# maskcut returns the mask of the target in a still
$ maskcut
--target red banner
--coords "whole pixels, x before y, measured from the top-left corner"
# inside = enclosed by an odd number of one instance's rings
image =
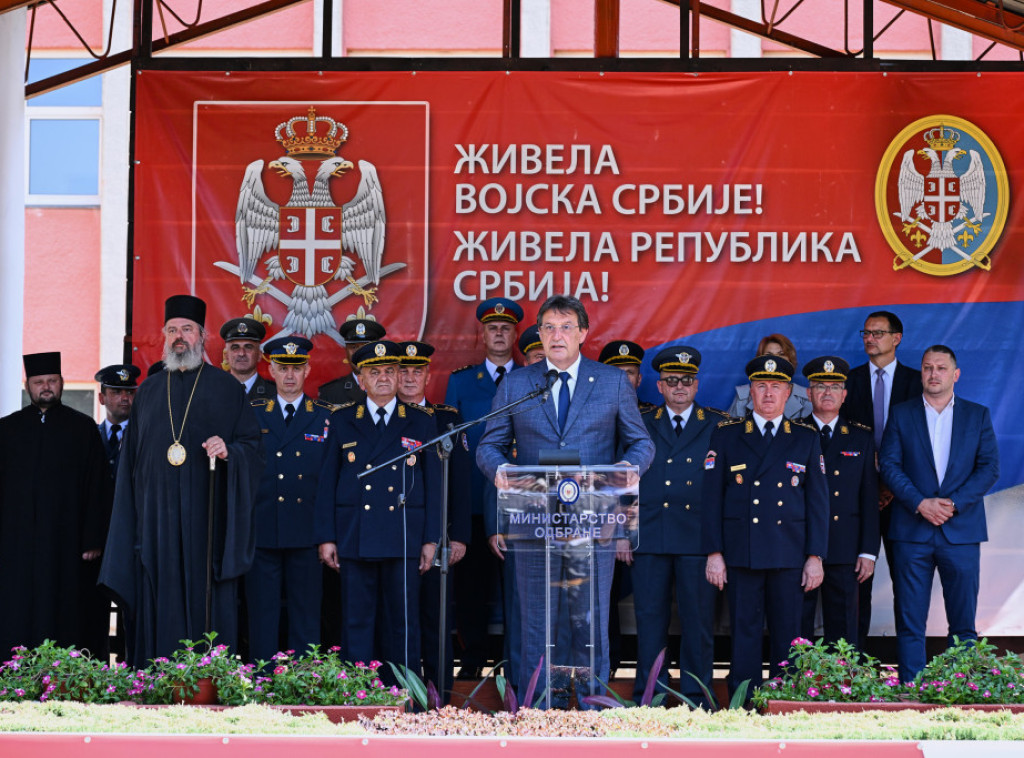
[[[649,346],[746,322],[884,304],[948,304],[1015,301],[1022,281],[1020,214],[1010,195],[1024,160],[1024,141],[1004,95],[1017,80],[1014,74],[844,74],[840,73],[626,74],[528,72],[210,73],[144,71],[137,82],[134,339],[142,366],[158,359],[163,298],[190,289],[210,303],[209,327],[246,313],[268,320],[268,336],[290,331],[314,337],[314,383],[341,374],[343,356],[334,326],[360,311],[375,316],[395,339],[424,338],[438,347],[433,378],[443,383],[446,369],[482,359],[473,312],[480,299],[503,294],[522,302],[530,320],[545,297],[566,291],[584,300],[594,326],[584,350],[592,357],[609,338],[633,338]],[[861,316],[838,328],[845,338],[861,326]],[[215,337],[208,348],[216,361],[221,345]]]

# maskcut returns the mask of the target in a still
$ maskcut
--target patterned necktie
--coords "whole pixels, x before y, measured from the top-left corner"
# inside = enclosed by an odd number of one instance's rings
[[[831,439],[831,426],[827,424],[821,428],[821,447],[823,452],[827,450],[829,444]]]
[[[286,425],[290,424],[294,416],[295,408],[293,404],[290,403],[285,405],[285,421]]]
[[[386,412],[384,407],[378,407],[376,412],[378,419],[376,423],[376,428],[379,433],[383,434],[387,423],[385,418]]]
[[[880,368],[876,370],[876,378],[873,395],[873,421],[874,427],[873,431],[876,448],[880,448],[885,421],[885,395],[884,370]]]
[[[559,378],[561,382],[557,407],[558,422],[560,434],[564,429],[570,401],[570,396],[568,384],[570,376],[568,372],[559,372]]]
[[[673,422],[675,434],[677,437],[680,435],[683,428],[683,420],[682,416],[677,414],[673,416]]]
[[[496,369],[495,385],[497,386],[500,385],[506,374],[506,370],[505,366],[497,366]]]

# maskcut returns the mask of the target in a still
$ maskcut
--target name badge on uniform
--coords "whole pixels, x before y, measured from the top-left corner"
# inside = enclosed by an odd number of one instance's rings
[[[746,464],[738,464],[730,467],[730,472],[733,472],[745,470],[747,468]]]
[[[343,443],[342,445],[342,449],[346,449],[357,446],[357,441],[351,441],[353,442]]]

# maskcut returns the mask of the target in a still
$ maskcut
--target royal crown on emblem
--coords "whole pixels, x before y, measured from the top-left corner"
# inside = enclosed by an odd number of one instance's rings
[[[294,342],[290,342],[283,345],[288,355],[295,355],[297,351],[299,346]]]
[[[960,135],[957,131],[950,129],[945,129],[941,124],[938,128],[934,128],[925,132],[924,139],[933,150],[940,151],[945,151],[952,150],[956,145],[960,139]]]
[[[315,108],[310,106],[306,117],[296,116],[278,125],[275,131],[275,137],[285,149],[289,157],[300,159],[321,159],[333,157],[340,145],[347,140],[348,130],[345,125],[327,116],[317,116]],[[305,123],[304,132],[296,131],[295,124]],[[326,124],[326,130],[321,129],[319,124]]]

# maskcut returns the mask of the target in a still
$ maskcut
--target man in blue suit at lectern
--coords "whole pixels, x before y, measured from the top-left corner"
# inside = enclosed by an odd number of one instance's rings
[[[635,391],[622,370],[582,357],[580,349],[587,336],[590,322],[582,302],[570,296],[553,296],[538,309],[538,325],[546,359],[510,373],[497,390],[493,408],[498,409],[539,388],[552,387],[549,402],[529,401],[509,415],[502,415],[489,422],[477,449],[477,462],[486,477],[494,481],[499,490],[508,488],[503,466],[510,464],[538,466],[542,450],[577,451],[581,466],[621,463],[636,465],[642,475],[653,460],[655,447],[640,417]],[[615,554],[613,548],[597,552],[596,569],[598,618],[593,619],[599,635],[595,652],[595,676],[605,682],[609,672],[607,627],[608,605]],[[519,694],[524,694],[535,667],[545,652],[544,614],[524,607],[522,614],[522,650]],[[517,560],[517,579],[521,584],[531,562]],[[620,461],[616,459],[616,449],[623,450]],[[521,590],[520,597],[523,603],[529,602]]]
[[[980,578],[980,542],[988,540],[983,497],[998,479],[999,469],[997,444],[988,408],[954,396],[954,386],[961,374],[953,351],[942,344],[927,348],[922,359],[923,398],[904,401],[892,409],[882,442],[880,458],[881,474],[895,495],[889,534],[893,547],[898,663],[901,682],[911,682],[926,663],[925,633],[934,573],[939,569],[950,639],[976,639],[975,618]]]

